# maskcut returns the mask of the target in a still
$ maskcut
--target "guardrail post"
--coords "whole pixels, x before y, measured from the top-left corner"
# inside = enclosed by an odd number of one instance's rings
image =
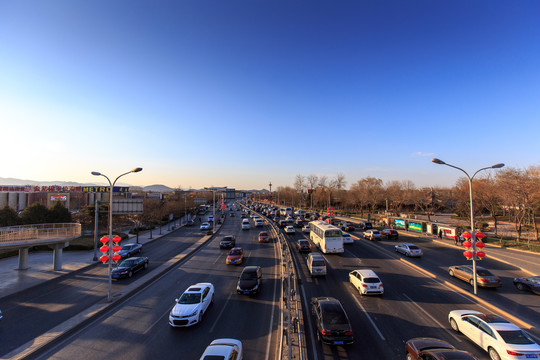
[[[20,248],[19,251],[19,259],[18,263],[19,265],[17,269],[20,270],[24,270],[28,269],[28,248]]]

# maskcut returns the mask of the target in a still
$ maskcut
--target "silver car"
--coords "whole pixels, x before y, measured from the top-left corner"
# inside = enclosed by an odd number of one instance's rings
[[[421,257],[423,254],[422,250],[415,245],[413,244],[404,244],[406,243],[402,244],[395,245],[395,251],[403,254],[409,257]]]
[[[480,266],[476,266],[477,280],[477,285],[481,287],[498,287],[502,286],[501,279],[493,274],[488,270]],[[456,266],[450,266],[448,270],[450,276],[456,277],[473,285],[473,267],[470,265],[460,265]]]
[[[365,239],[374,240],[381,240],[381,235],[379,230],[375,230],[371,229],[364,232],[363,231],[363,236]]]

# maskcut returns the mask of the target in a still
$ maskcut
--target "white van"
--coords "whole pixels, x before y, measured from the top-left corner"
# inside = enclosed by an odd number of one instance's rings
[[[311,276],[326,276],[327,272],[326,263],[321,253],[310,253],[307,258],[307,266]]]
[[[242,230],[249,229],[250,229],[250,224],[249,219],[246,218],[242,220]]]

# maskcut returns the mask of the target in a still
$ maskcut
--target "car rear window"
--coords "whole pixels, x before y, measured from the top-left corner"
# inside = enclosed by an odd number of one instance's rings
[[[410,245],[409,248],[409,249],[414,250],[420,249],[418,247],[414,245]]]
[[[494,276],[490,271],[482,269],[477,269],[477,274],[481,276]]]
[[[349,324],[348,320],[341,306],[337,303],[329,303],[324,305],[322,308],[323,311],[324,323],[330,325],[345,324]]]
[[[506,343],[511,344],[534,344],[534,341],[525,333],[521,330],[517,330],[515,331],[498,331],[498,332]]]
[[[375,277],[371,277],[367,278],[364,278],[364,282],[367,283],[379,283],[380,281],[380,279]]]
[[[312,266],[325,266],[325,264],[324,260],[313,260],[312,262]]]

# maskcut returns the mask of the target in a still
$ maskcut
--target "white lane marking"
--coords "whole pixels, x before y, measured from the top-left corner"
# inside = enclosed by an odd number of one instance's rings
[[[404,293],[402,294],[407,300],[408,298],[409,302],[415,306],[427,316],[441,328],[449,334],[455,339],[459,342],[461,342],[461,339],[459,338],[445,326],[433,317],[419,305]]]
[[[143,335],[146,335],[158,322],[162,321],[161,319],[169,313],[170,313],[170,311],[169,309],[162,315],[153,323],[151,325],[148,329],[143,332]]]
[[[265,360],[269,360],[270,352],[271,338],[273,323],[275,308],[275,306],[272,306],[271,316],[270,321],[268,333],[269,334],[267,343]],[[277,303],[276,302],[276,298],[277,286],[278,281],[274,281],[273,300],[273,304]],[[278,265],[277,262],[278,257],[277,254],[276,246],[274,246],[275,263],[274,266]]]
[[[215,327],[217,324],[219,319],[225,310],[227,305],[230,300],[233,293],[230,293],[226,301],[217,317],[214,322],[214,323],[211,328],[209,332],[210,333],[212,333],[214,331]]]
[[[312,352],[314,356],[313,360],[318,360],[316,345],[316,342],[312,331],[313,327],[311,322],[311,318],[310,314],[311,312],[309,304],[307,302],[304,286],[302,284],[301,286],[302,296],[304,300],[307,317],[308,325],[310,330],[309,332],[312,344]]]
[[[368,319],[379,335],[382,340],[385,341],[385,339],[381,332],[372,319],[369,314],[365,309],[361,303],[353,293],[353,298],[358,305],[362,310]]]

